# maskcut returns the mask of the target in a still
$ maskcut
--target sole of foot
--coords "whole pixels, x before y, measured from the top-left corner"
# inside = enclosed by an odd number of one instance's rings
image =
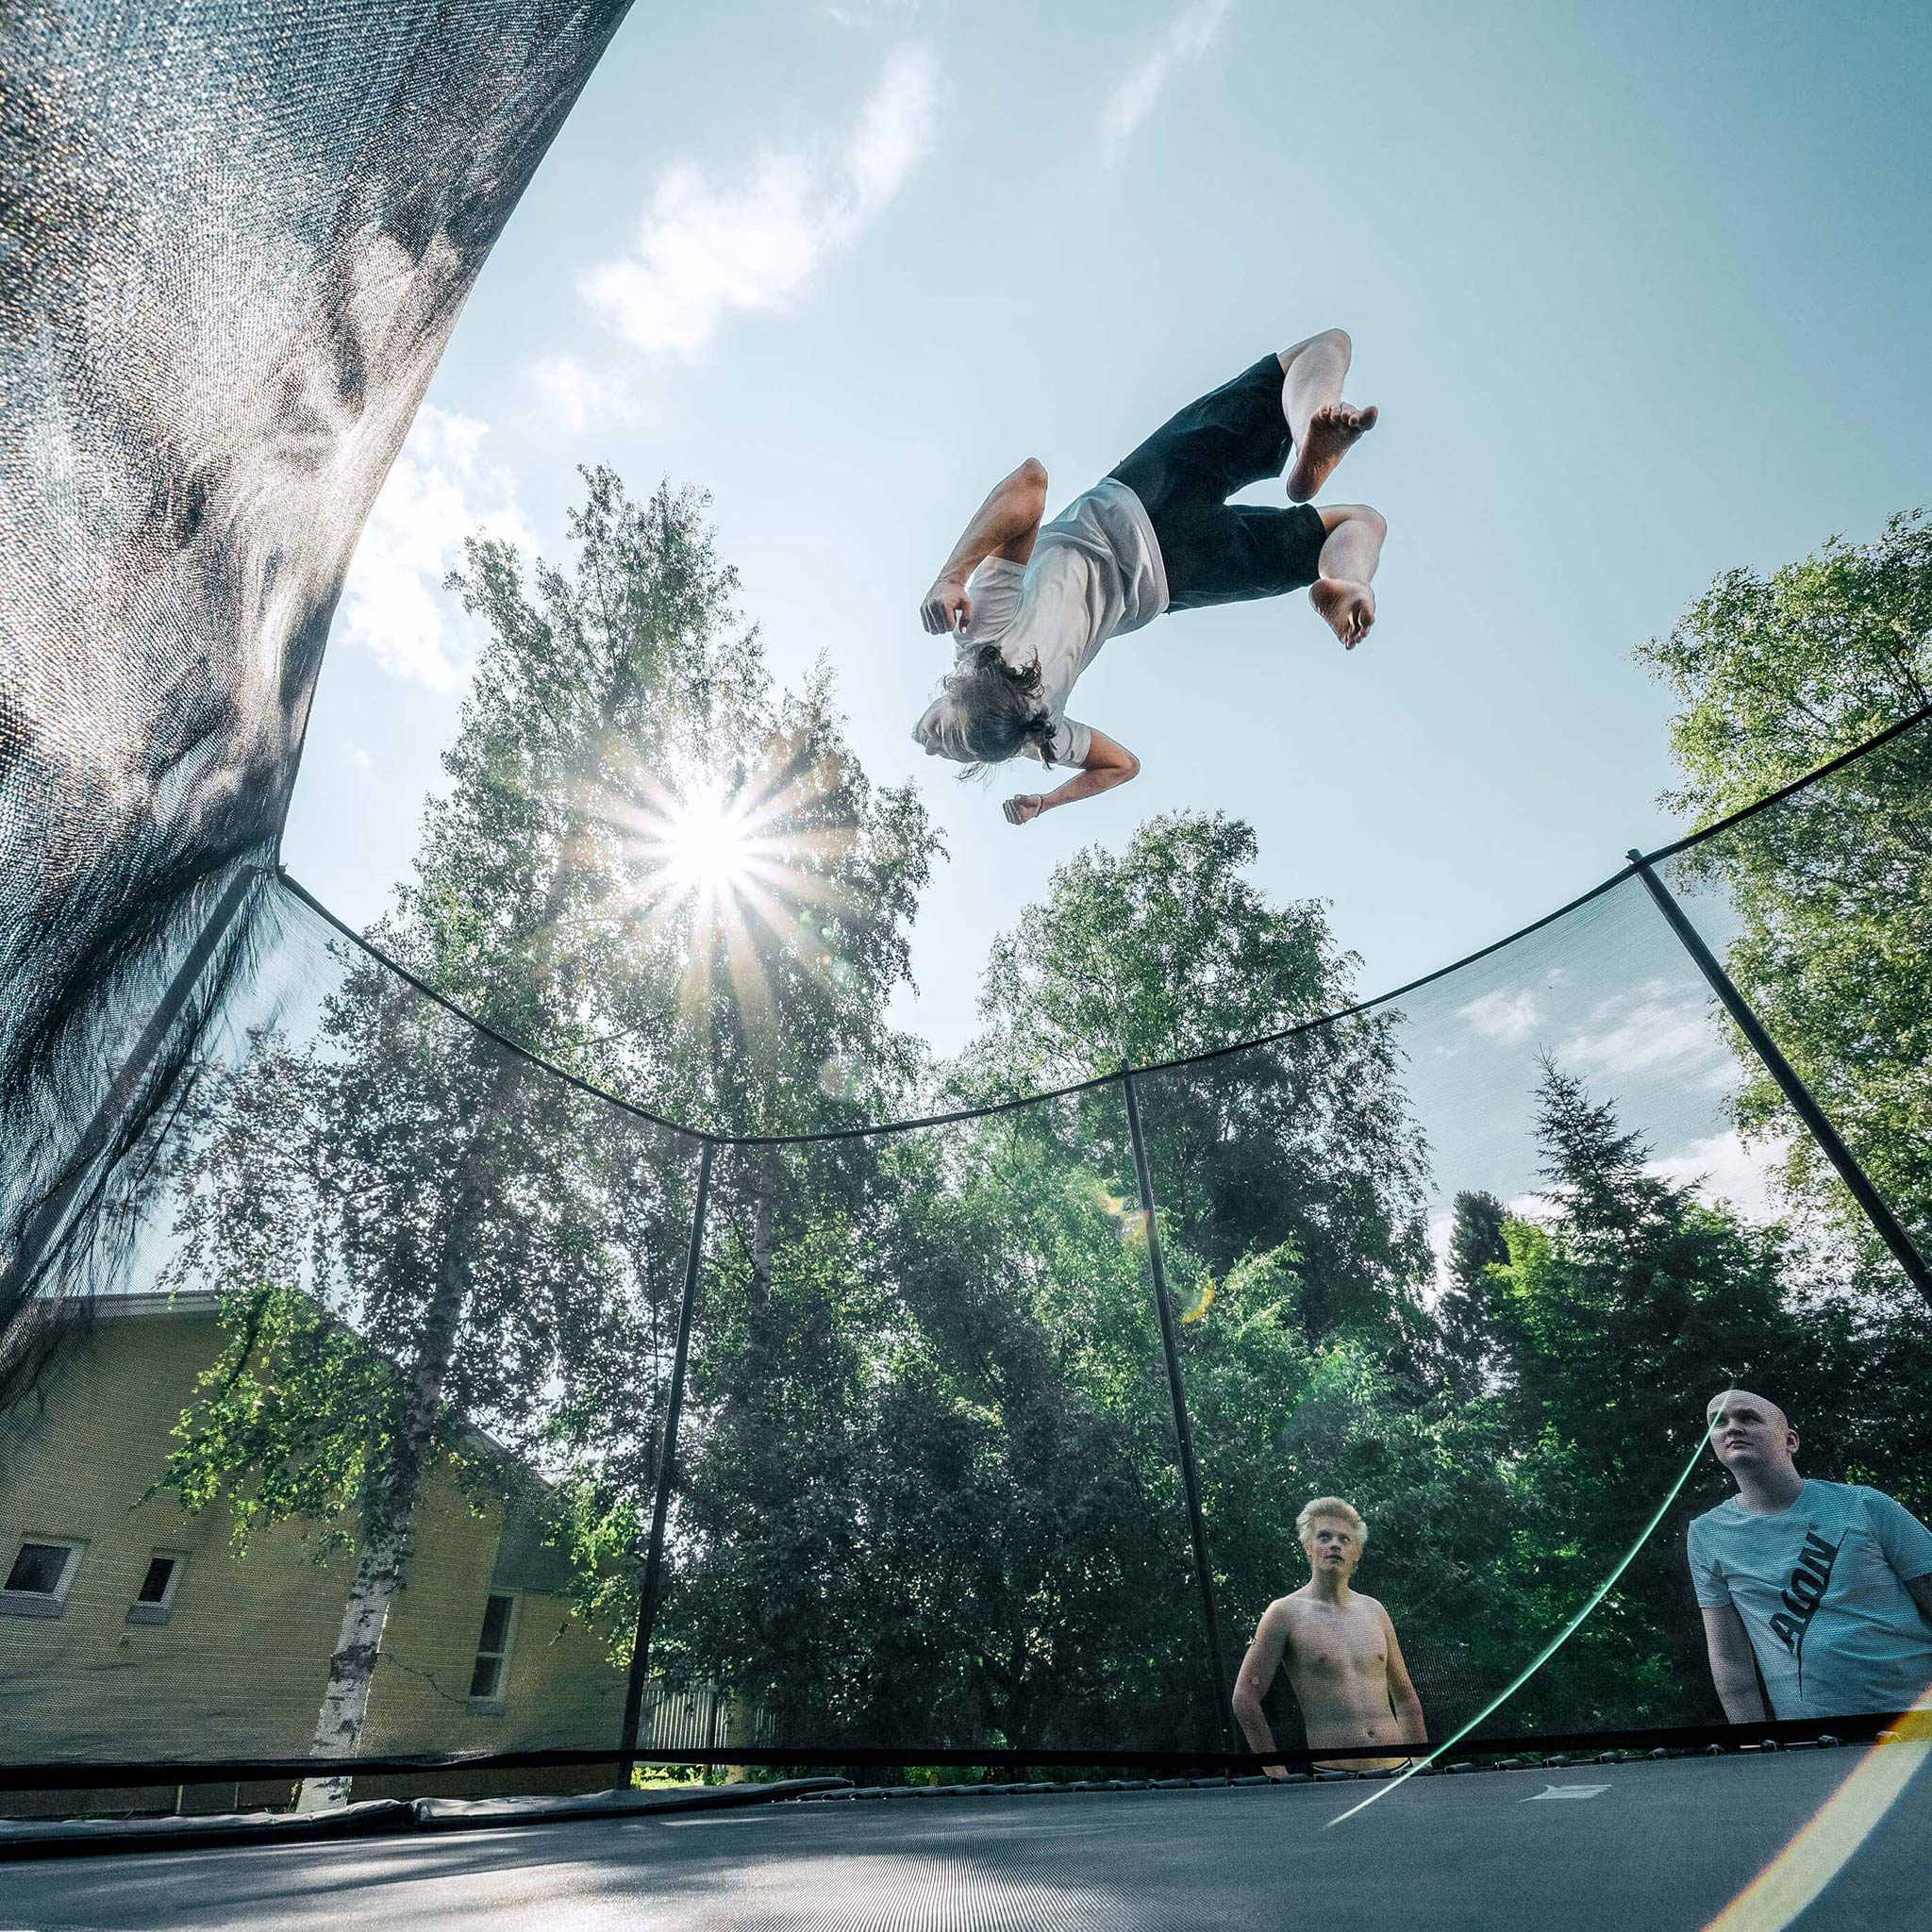
[[[1331,578],[1320,578],[1309,588],[1310,602],[1346,648],[1351,650],[1367,636],[1374,622],[1375,608],[1373,591],[1364,584]]]
[[[1376,425],[1379,410],[1374,406],[1357,407],[1340,402],[1315,411],[1288,478],[1287,493],[1291,502],[1303,503],[1312,500],[1350,447]]]

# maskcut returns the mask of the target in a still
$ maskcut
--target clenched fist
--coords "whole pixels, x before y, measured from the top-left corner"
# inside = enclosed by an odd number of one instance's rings
[[[935,581],[923,601],[921,614],[924,626],[927,634],[940,635],[963,628],[971,616],[971,605],[964,580],[942,576]]]

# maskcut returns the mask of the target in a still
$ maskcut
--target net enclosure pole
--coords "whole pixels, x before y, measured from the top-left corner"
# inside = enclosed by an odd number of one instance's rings
[[[1654,902],[1800,1119],[1909,1279],[1928,1302],[1932,1302],[1932,1270],[1817,1102],[1646,857],[1634,849],[1626,855]]]
[[[636,1764],[650,1644],[660,1594],[666,1524],[675,1474],[676,1444],[698,1287],[715,1142],[708,1136],[702,1141],[692,1219],[658,1465],[651,1525],[625,1703],[619,1784],[627,1789]]]
[[[1216,1604],[1200,1482],[1178,1359],[1176,1331],[1158,1228],[1158,1218],[1133,1069],[1123,1063],[1123,1086],[1140,1203],[1145,1227],[1147,1254],[1160,1333],[1188,1515],[1194,1567],[1200,1593],[1212,1707],[1224,1751],[1232,1748],[1228,1725],[1230,1686],[1226,1673]]]
[[[53,1249],[89,1172],[109,1146],[201,978],[241,910],[250,890],[262,875],[260,867],[244,863],[230,878],[112,1080],[70,1158],[65,1176],[29,1219],[13,1257],[0,1267],[0,1309],[29,1293],[47,1254]]]

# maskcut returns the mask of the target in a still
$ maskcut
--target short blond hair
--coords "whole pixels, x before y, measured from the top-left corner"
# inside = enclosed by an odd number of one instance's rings
[[[1296,1520],[1296,1539],[1307,1546],[1310,1523],[1323,1518],[1330,1518],[1345,1524],[1355,1536],[1358,1550],[1365,1549],[1369,1527],[1355,1507],[1343,1499],[1333,1496],[1321,1496],[1311,1500],[1301,1509]]]

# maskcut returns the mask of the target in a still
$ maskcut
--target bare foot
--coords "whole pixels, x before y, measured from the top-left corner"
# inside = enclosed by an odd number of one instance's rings
[[[1287,481],[1287,495],[1291,502],[1304,503],[1313,499],[1348,449],[1376,424],[1379,412],[1374,406],[1358,407],[1341,402],[1316,409]]]
[[[1367,584],[1323,576],[1310,587],[1309,595],[1313,607],[1334,631],[1346,649],[1353,649],[1368,633],[1374,621],[1375,608],[1373,592]]]

